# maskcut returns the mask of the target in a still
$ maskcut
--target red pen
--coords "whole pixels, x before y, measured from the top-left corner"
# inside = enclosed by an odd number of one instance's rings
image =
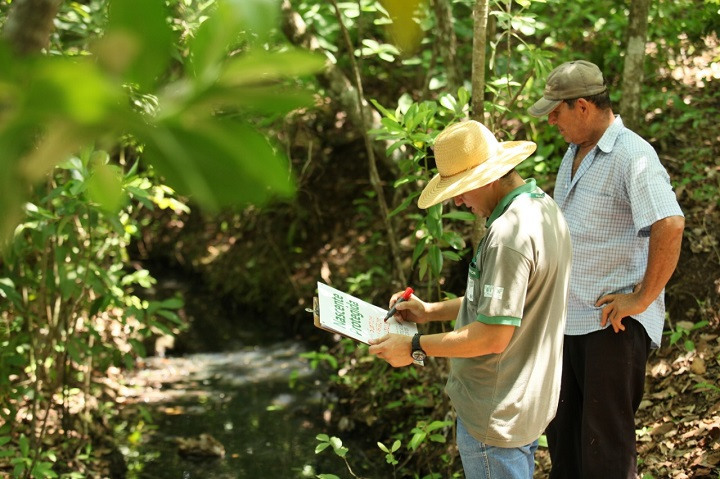
[[[393,306],[388,312],[384,319],[385,322],[396,313],[396,305],[401,302],[409,300],[414,291],[411,287],[407,287],[401,296],[396,302]]]

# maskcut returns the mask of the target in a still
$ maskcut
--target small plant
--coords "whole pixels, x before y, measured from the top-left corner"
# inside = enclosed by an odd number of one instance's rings
[[[676,324],[670,331],[665,332],[665,334],[669,334],[670,338],[670,345],[674,345],[684,338],[683,346],[686,351],[695,351],[695,343],[690,339],[690,335],[692,332],[702,328],[709,324],[708,320],[704,320],[699,322],[691,324],[686,322]]]
[[[377,443],[378,447],[386,454],[385,458],[387,463],[393,466],[397,465],[399,461],[397,459],[394,454],[400,448],[401,444],[400,440],[395,440],[391,447],[389,448],[380,442]]]
[[[335,436],[331,437],[325,434],[319,434],[316,438],[319,442],[315,449],[315,453],[318,454],[329,447],[332,447],[334,453],[344,461],[347,468],[352,477],[360,479],[361,478],[354,473],[346,457],[349,450],[347,447],[343,446],[341,439]],[[341,479],[337,476],[332,474],[320,474],[316,476],[319,479]]]

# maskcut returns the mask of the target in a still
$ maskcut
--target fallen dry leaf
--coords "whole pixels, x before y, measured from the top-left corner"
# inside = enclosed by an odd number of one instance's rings
[[[690,368],[691,372],[697,375],[704,375],[707,370],[705,362],[703,358],[697,355],[693,360]]]

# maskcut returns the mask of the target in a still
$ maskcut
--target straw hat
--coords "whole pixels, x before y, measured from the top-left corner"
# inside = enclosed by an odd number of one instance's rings
[[[435,140],[434,150],[438,173],[427,185],[421,193],[418,203],[419,208],[426,208],[463,193],[486,185],[500,178],[534,152],[536,148],[535,142],[522,141],[498,142],[494,135],[482,124],[472,119],[451,125],[441,132]]]

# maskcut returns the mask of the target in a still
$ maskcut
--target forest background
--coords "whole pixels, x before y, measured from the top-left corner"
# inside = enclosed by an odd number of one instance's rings
[[[124,373],[153,351],[156,338],[177,337],[172,354],[190,353],[230,340],[249,325],[220,319],[239,312],[288,337],[314,341],[318,350],[306,357],[326,377],[328,421],[317,448],[343,456],[359,475],[389,467],[395,477],[454,477],[460,469],[452,438],[450,407],[442,391],[447,364],[432,360],[427,368],[394,370],[348,342],[314,330],[307,312],[318,279],[378,305],[409,283],[427,300],[461,295],[467,263],[483,226],[451,204],[418,211],[414,200],[433,173],[432,139],[449,123],[470,117],[482,120],[503,140],[533,140],[539,150],[519,168],[550,193],[565,144],[556,130],[526,114],[552,66],[580,57],[598,63],[610,83],[611,95],[627,123],[653,144],[670,175],[687,220],[681,260],[666,292],[668,316],[664,346],[654,354],[648,368],[648,390],[639,417],[640,470],[645,477],[718,477],[720,446],[719,324],[720,320],[720,148],[717,110],[720,105],[720,1],[679,0],[566,2],[559,0],[397,0],[345,2],[244,0],[3,0],[0,5],[3,38],[0,51],[0,231],[3,237],[0,267],[0,472],[15,477],[124,477],[117,443],[142,435],[137,423],[127,425],[115,400]],[[150,295],[158,272],[190,276],[209,302],[229,314],[190,319],[184,312],[183,297]],[[365,437],[374,451],[355,456],[341,445],[342,436]],[[539,453],[538,476],[546,472],[547,456]],[[647,39],[638,55],[637,38]]]

